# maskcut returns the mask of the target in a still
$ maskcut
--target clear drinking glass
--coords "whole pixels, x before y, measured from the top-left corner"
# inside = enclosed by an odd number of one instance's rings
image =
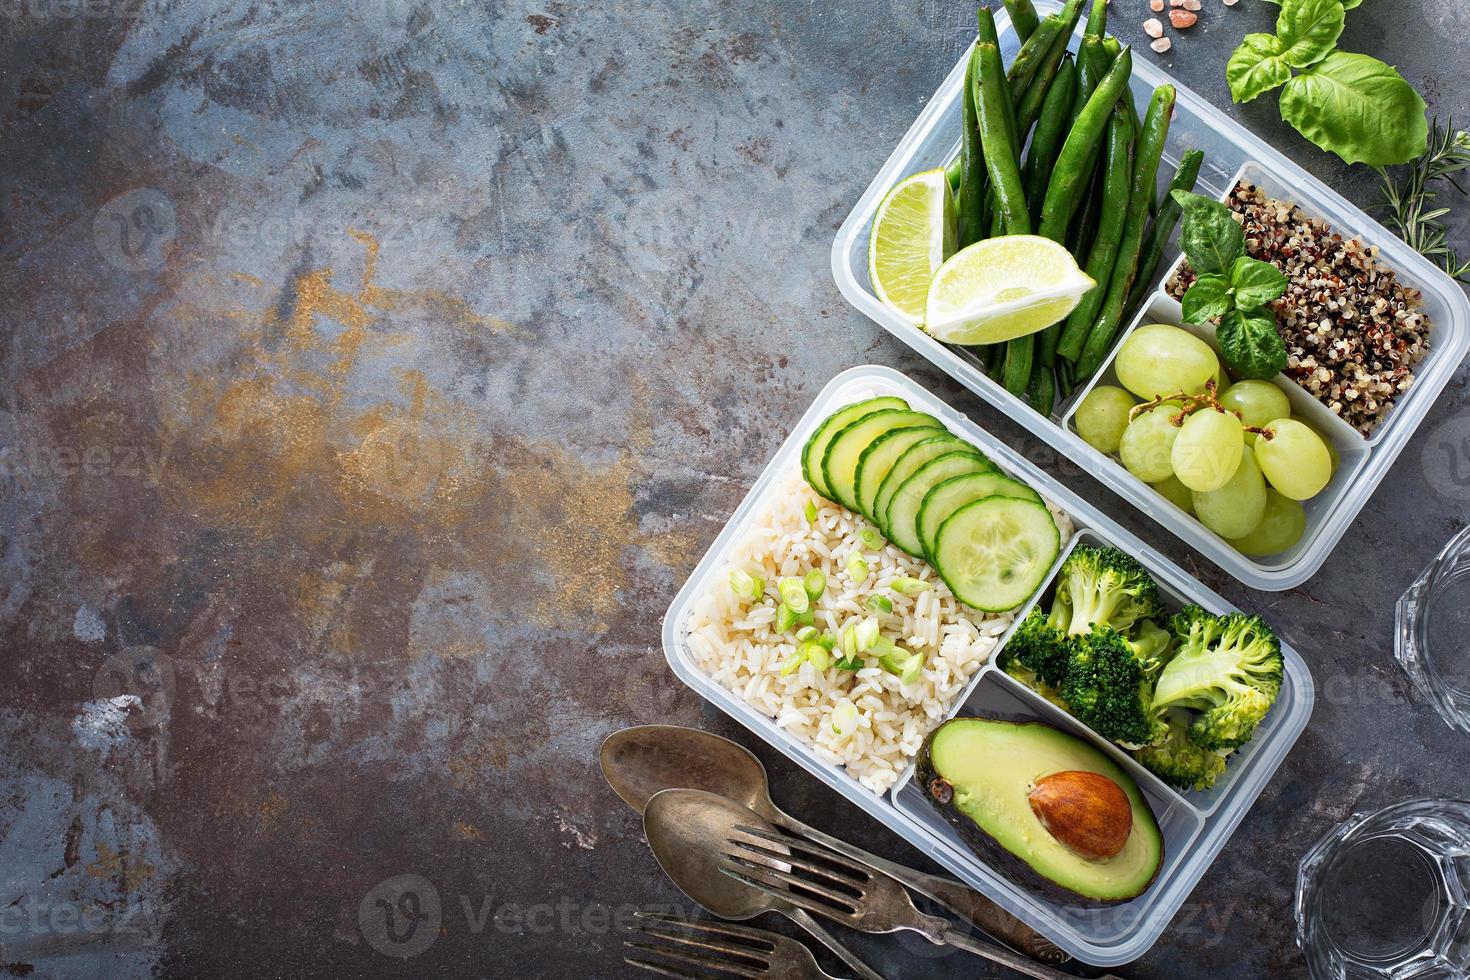
[[[1357,814],[1328,834],[1303,858],[1299,870],[1295,911],[1299,942],[1314,980],[1464,978],[1470,970],[1470,801],[1418,800],[1395,805],[1369,815]]]
[[[1470,526],[1453,537],[1401,598],[1396,611],[1395,657],[1417,688],[1451,727],[1470,735],[1470,646],[1465,639],[1470,633]]]

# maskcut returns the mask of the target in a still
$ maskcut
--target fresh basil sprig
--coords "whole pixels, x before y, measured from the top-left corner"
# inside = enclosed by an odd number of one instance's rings
[[[1185,320],[1202,325],[1217,320],[1216,335],[1228,368],[1239,377],[1266,380],[1280,373],[1287,366],[1287,351],[1276,327],[1276,317],[1266,306],[1284,293],[1289,282],[1276,266],[1246,256],[1244,232],[1227,207],[1212,199],[1177,189],[1172,195],[1183,209],[1181,244],[1197,279],[1181,300]]]
[[[1344,29],[1346,11],[1358,6],[1362,0],[1272,0],[1281,4],[1275,34],[1248,34],[1227,63],[1226,76],[1235,102],[1248,102],[1282,85],[1280,105],[1283,118],[1319,147],[1338,155],[1348,164],[1363,162],[1378,167],[1408,162],[1425,152],[1428,135],[1425,101],[1394,68],[1371,56],[1335,50]]]

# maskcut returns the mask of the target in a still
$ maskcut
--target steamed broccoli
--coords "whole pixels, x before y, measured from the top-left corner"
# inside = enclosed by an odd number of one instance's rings
[[[1019,624],[1007,643],[1002,654],[1001,665],[1007,672],[1033,687],[1039,684],[1052,688],[1058,687],[1065,675],[1069,650],[1063,633],[1037,607]]]
[[[1197,745],[1189,736],[1189,720],[1187,711],[1172,711],[1167,714],[1165,738],[1158,744],[1144,748],[1135,755],[1139,762],[1166,782],[1180,789],[1208,790],[1225,770],[1227,752],[1210,750]]]
[[[1152,711],[1152,678],[1141,654],[1157,655],[1156,641],[1150,634],[1144,650],[1112,627],[1097,625],[1087,635],[1069,637],[1070,654],[1060,693],[1075,717],[1103,736],[1128,747],[1149,745],[1164,735],[1163,723]]]
[[[1179,649],[1158,676],[1153,695],[1154,710],[1159,715],[1171,708],[1187,708],[1200,713],[1189,727],[1188,736],[1195,745],[1208,750],[1229,750],[1244,744],[1267,713],[1280,690],[1285,667],[1278,639],[1261,617],[1234,613],[1216,618],[1197,606],[1189,606],[1171,618],[1170,627]]]
[[[1067,621],[1065,632],[1075,636],[1089,633],[1094,625],[1111,627],[1124,635],[1141,621],[1160,616],[1163,610],[1157,585],[1142,565],[1134,558],[1115,548],[1082,545],[1075,549],[1063,565],[1057,592],[1057,602],[1063,604]]]

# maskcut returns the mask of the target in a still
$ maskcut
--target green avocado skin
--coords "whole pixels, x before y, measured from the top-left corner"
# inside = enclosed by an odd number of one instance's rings
[[[986,832],[953,802],[948,782],[935,768],[931,751],[935,737],[949,725],[970,720],[973,716],[952,719],[936,728],[926,739],[917,758],[915,778],[924,794],[956,830],[967,845],[989,867],[1037,895],[1064,905],[1090,907],[1103,907],[1130,901],[1149,889],[1163,865],[1163,847],[1160,843],[1159,859],[1149,878],[1141,883],[1133,894],[1122,897],[1100,899],[1075,890],[1062,881],[1055,881],[1039,873],[1020,856],[1001,844]],[[1042,721],[1013,721],[989,718],[980,720],[1012,726],[1021,731],[1032,727],[1039,733],[1053,733],[1061,730]],[[1078,867],[1085,866],[1087,860],[1077,855]],[[1062,731],[1069,738],[1076,737]],[[1090,768],[1081,764],[1077,768]]]

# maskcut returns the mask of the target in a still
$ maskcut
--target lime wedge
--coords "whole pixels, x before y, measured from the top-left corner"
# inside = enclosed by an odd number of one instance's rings
[[[955,203],[943,168],[912,175],[894,187],[882,201],[875,216],[869,244],[869,278],[876,295],[915,325],[922,322],[931,281],[935,273],[955,250],[957,241]]]
[[[1016,235],[990,239],[973,244],[950,257],[936,273],[927,294],[924,327],[939,340],[953,344],[968,345],[997,343],[1034,333],[1066,318],[1095,283],[1080,269],[1071,253],[1062,245],[1040,236]]]

